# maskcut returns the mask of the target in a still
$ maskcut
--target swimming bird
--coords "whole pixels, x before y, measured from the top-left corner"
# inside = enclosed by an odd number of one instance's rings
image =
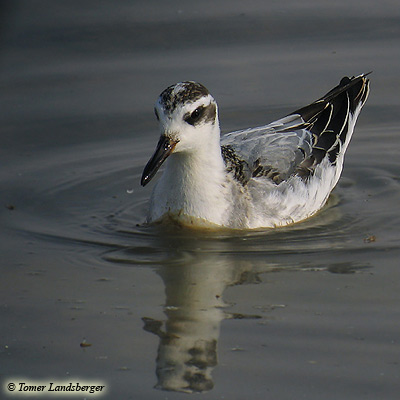
[[[216,226],[239,229],[267,228],[287,225],[307,219],[323,207],[341,175],[345,153],[351,138],[357,118],[368,97],[369,89],[368,73],[349,78],[344,77],[339,84],[318,100],[287,115],[267,125],[232,132],[221,136],[219,124],[217,103],[206,87],[199,83],[191,81],[181,82],[168,87],[159,96],[155,106],[155,113],[159,123],[161,134],[156,150],[144,169],[141,181],[143,186],[149,183],[164,162],[165,168],[151,195],[148,217],[149,223],[170,218],[183,224]]]

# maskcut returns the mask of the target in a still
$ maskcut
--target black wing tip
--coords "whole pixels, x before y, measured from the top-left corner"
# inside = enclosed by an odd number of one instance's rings
[[[366,73],[360,75],[360,77],[364,78],[364,77],[368,76],[374,72],[372,71],[370,71]]]
[[[324,96],[316,102],[328,102],[330,101],[342,93],[348,90],[354,86],[361,81],[363,82],[363,86],[369,84],[369,79],[365,78],[373,72],[372,71],[356,76],[350,78],[346,76],[342,78],[339,84],[331,90]]]
[[[341,146],[348,140],[348,117],[350,114],[356,117],[367,100],[369,91],[369,80],[367,77],[373,71],[356,76],[350,77],[343,77],[338,85],[317,101],[297,111],[306,122],[310,122],[311,126],[310,130],[314,137],[314,142],[311,156],[302,163],[296,173],[304,179],[311,175],[315,167],[327,156],[332,164],[336,163],[337,157],[341,150]]]
[[[347,81],[347,82],[343,84],[352,83],[361,80],[365,78],[374,72],[372,71],[368,71],[370,72],[359,74],[361,75],[353,76],[350,78],[346,76],[342,78],[341,83],[341,85],[343,80]]]
[[[332,89],[322,97],[316,101],[291,113],[292,114],[298,114],[302,116],[303,120],[307,122],[311,120],[317,116],[323,111],[324,111],[328,104],[341,94],[346,91],[347,91],[362,81],[360,92],[363,88],[367,87],[366,93],[368,94],[369,81],[366,77],[374,71],[371,71],[366,73],[356,76],[350,78],[347,76],[343,77],[338,85]],[[361,100],[364,104],[367,96]],[[354,97],[357,98],[356,94]]]

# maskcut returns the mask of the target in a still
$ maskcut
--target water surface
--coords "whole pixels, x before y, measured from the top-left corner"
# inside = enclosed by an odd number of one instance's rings
[[[42,379],[95,379],[105,382],[110,392],[104,398],[159,399],[189,398],[191,392],[201,392],[204,399],[322,399],[396,399],[399,391],[399,263],[400,215],[399,64],[400,12],[396,1],[283,2],[158,2],[121,2],[87,2],[72,5],[71,1],[8,2],[2,31],[0,75],[1,127],[1,246],[0,371],[2,383],[15,376]],[[267,123],[321,96],[347,74],[354,75],[371,70],[371,94],[360,118],[346,157],[343,176],[325,208],[314,218],[294,226],[274,230],[236,231],[196,231],[173,226],[143,226],[152,185],[139,187],[141,172],[159,138],[152,103],[166,86],[188,78],[205,83],[219,103],[222,132]]]

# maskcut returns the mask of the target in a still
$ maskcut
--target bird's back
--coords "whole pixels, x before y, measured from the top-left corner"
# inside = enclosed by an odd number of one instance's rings
[[[295,111],[287,116],[268,125],[230,133],[222,137],[221,142],[222,153],[228,170],[233,172],[235,176],[242,184],[246,184],[251,178],[266,177],[278,184],[293,175],[297,175],[305,179],[313,175],[316,168],[326,157],[332,166],[343,162],[343,156],[352,135],[355,122],[367,98],[369,90],[369,82],[365,75],[351,78],[344,77],[337,86],[320,99],[306,106]]]

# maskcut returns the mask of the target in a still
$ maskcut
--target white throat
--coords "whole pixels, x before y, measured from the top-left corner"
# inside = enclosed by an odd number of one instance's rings
[[[183,217],[188,216],[206,220],[221,225],[226,217],[228,203],[226,199],[226,179],[225,165],[221,153],[219,127],[217,123],[213,127],[214,131],[207,142],[203,142],[196,150],[178,152],[172,153],[165,163],[165,169],[160,179],[153,190],[150,209],[149,222],[157,220],[166,213],[173,217]]]

